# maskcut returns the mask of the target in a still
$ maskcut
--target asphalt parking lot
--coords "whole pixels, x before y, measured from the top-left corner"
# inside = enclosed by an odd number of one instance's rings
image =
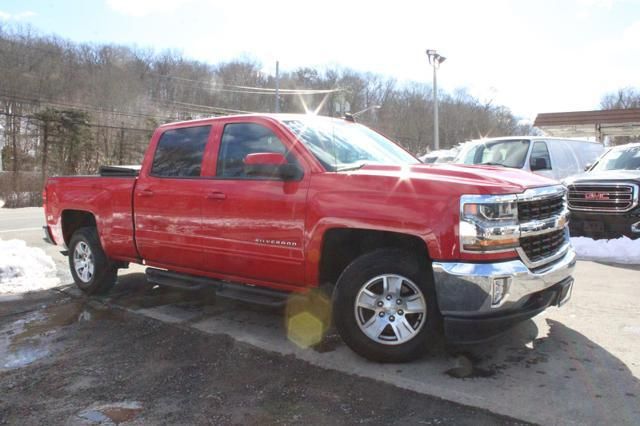
[[[254,306],[148,286],[142,268],[136,266],[121,272],[119,282],[109,297],[90,299],[104,310],[121,311],[146,321],[154,320],[168,330],[180,330],[202,336],[227,336],[235,342],[269,354],[274,362],[302,361],[354,381],[369,380],[400,392],[411,391],[411,395],[439,398],[523,421],[544,424],[637,424],[640,414],[640,267],[620,266],[579,261],[575,275],[576,283],[571,301],[561,309],[553,308],[488,343],[454,348],[442,346],[436,348],[423,359],[414,363],[381,365],[364,360],[353,353],[331,332],[320,345],[310,348],[301,348],[288,339],[283,313]],[[0,239],[21,238],[31,245],[44,248],[56,261],[62,284],[61,297],[82,300],[82,296],[71,286],[65,259],[52,247],[48,247],[40,240],[39,209],[24,209],[19,213],[0,209]],[[452,417],[447,423],[457,423]]]

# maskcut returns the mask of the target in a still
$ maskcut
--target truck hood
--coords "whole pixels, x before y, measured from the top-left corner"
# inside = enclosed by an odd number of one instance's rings
[[[604,171],[588,172],[566,178],[563,182],[566,185],[572,184],[576,182],[587,181],[595,181],[618,180],[623,180],[627,181],[632,180],[640,180],[640,170],[610,170]]]
[[[394,176],[401,180],[418,181],[429,181],[435,183],[440,181],[449,185],[456,184],[469,188],[463,190],[467,193],[496,194],[521,193],[528,189],[538,187],[555,185],[559,182],[523,170],[503,167],[456,164],[422,164],[407,166],[373,165],[367,165],[356,171],[350,173],[385,176]]]

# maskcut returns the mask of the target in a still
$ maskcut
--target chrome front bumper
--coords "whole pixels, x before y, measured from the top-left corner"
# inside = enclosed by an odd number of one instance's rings
[[[490,315],[506,314],[516,311],[528,302],[529,296],[542,291],[570,278],[576,263],[576,255],[571,246],[567,245],[564,254],[547,267],[542,267],[533,271],[520,260],[492,263],[434,262],[433,269],[437,297],[441,314],[446,317],[480,317]],[[500,278],[510,278],[506,294],[497,304],[492,302],[494,280]]]

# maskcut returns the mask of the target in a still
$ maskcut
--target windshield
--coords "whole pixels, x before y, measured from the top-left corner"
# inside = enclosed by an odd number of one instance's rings
[[[640,146],[633,146],[635,147],[621,148],[614,148],[602,156],[602,157],[590,171],[621,170],[640,170]]]
[[[530,143],[529,140],[505,140],[503,141],[481,142],[473,146],[467,150],[463,150],[460,156],[457,161],[466,164],[491,165],[496,165],[515,168],[523,168]]]
[[[293,131],[296,135],[328,171],[343,171],[359,168],[367,164],[404,165],[420,163],[417,159],[394,143],[378,133],[362,125],[341,120],[335,120],[315,118],[282,121],[286,126]]]

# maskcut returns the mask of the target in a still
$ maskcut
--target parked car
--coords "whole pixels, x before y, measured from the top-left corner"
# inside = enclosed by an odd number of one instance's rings
[[[587,172],[567,179],[564,182],[569,191],[568,203],[571,214],[570,232],[572,236],[584,236],[596,239],[610,239],[625,236],[635,239],[640,237],[640,208],[639,203],[640,189],[640,142],[611,148],[599,158]]]
[[[570,298],[576,257],[568,238],[565,188],[544,177],[505,168],[453,165],[424,165],[399,146],[365,126],[343,120],[301,115],[265,115],[257,114],[206,119],[164,125],[155,130],[140,170],[114,167],[103,169],[102,176],[49,177],[45,189],[46,239],[67,249],[71,274],[78,287],[88,293],[107,293],[116,282],[118,270],[131,262],[148,265],[147,278],[151,283],[188,289],[212,288],[221,296],[278,306],[286,303],[292,293],[306,293],[321,286],[329,291],[335,326],[348,346],[363,356],[377,361],[403,361],[420,356],[433,344],[442,330],[451,342],[484,340],[552,306],[560,306]],[[313,327],[319,320],[305,322]]]
[[[529,136],[525,137],[506,137],[476,140],[465,143],[462,147],[454,163],[496,165],[525,170],[557,180],[561,180],[566,177],[583,171],[586,166],[592,163],[603,151],[603,145],[592,141]]]

